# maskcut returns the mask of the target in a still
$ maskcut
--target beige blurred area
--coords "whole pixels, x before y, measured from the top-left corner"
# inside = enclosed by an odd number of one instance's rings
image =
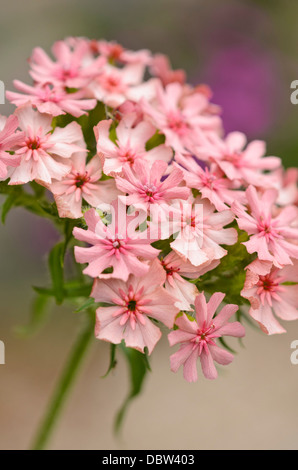
[[[221,370],[217,381],[206,381],[201,374],[196,384],[185,383],[181,371],[174,375],[169,368],[169,356],[171,352],[165,335],[154,351],[151,360],[152,372],[148,375],[143,392],[130,406],[120,438],[115,438],[112,428],[114,416],[124,399],[129,387],[127,366],[120,354],[117,367],[107,378],[101,379],[109,363],[109,345],[95,340],[51,439],[49,449],[144,449],[148,450],[177,449],[298,449],[298,366],[291,363],[291,342],[298,339],[298,322],[286,324],[288,334],[270,337],[248,326],[242,348],[236,339],[228,343],[237,350],[234,362]],[[75,313],[72,306],[51,307],[45,324],[34,336],[27,338],[19,336],[17,326],[28,324],[33,296],[32,285],[43,285],[47,284],[46,253],[56,239],[55,233],[49,224],[16,209],[9,214],[6,226],[0,225],[0,340],[4,341],[6,350],[6,365],[0,365],[0,449],[28,449],[68,355],[83,324],[83,313]],[[0,0],[0,78],[10,90],[14,77],[29,82],[26,61],[33,47],[40,45],[48,50],[54,41],[70,35],[83,35],[117,40],[132,48],[148,47],[155,51],[163,51],[170,54],[176,67],[183,66],[191,72],[202,59],[196,48],[198,32],[205,22],[212,29],[212,13],[207,11],[206,2],[191,0],[134,1],[60,0],[11,0],[7,2]],[[274,40],[280,42],[279,57],[294,55],[290,66],[294,79],[298,78],[296,28],[293,22],[297,8],[291,7],[295,2],[259,2],[270,3],[273,11],[268,13],[276,33]],[[289,83],[285,82],[282,100],[289,106],[288,118],[283,124],[289,131],[298,117],[289,103]],[[238,2],[228,0],[226,4],[233,9],[236,3],[248,8],[258,8],[258,2]],[[0,112],[4,114],[14,109],[9,104],[1,106]],[[212,0],[209,5],[215,7],[223,2]],[[286,139],[282,136],[278,144],[282,149]],[[287,47],[289,38],[296,46]]]

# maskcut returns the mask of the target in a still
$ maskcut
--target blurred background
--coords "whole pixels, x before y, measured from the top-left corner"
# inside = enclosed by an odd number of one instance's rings
[[[213,101],[223,107],[223,120],[226,131],[237,130],[245,132],[250,139],[259,138],[268,141],[268,154],[282,157],[285,167],[296,166],[298,151],[298,107],[290,103],[291,82],[298,79],[298,33],[297,26],[298,4],[290,0],[252,1],[246,0],[149,0],[25,0],[1,0],[0,31],[0,78],[8,89],[12,89],[12,80],[17,78],[30,84],[26,60],[35,46],[41,46],[49,52],[53,42],[68,36],[84,36],[114,40],[131,49],[146,48],[169,55],[174,68],[185,68],[191,84],[208,83],[214,91]],[[222,371],[217,382],[208,382],[201,377],[196,384],[187,384],[180,373],[175,375],[169,371],[169,349],[166,339],[158,344],[152,356],[152,372],[146,381],[143,393],[130,408],[120,441],[113,436],[112,425],[114,414],[121,404],[128,387],[126,364],[120,359],[114,374],[101,380],[109,362],[109,345],[95,341],[84,368],[51,442],[51,449],[298,449],[298,367],[290,364],[291,342],[298,338],[298,322],[287,324],[288,335],[268,337],[248,326],[243,348],[236,342],[231,344],[239,351],[233,364]],[[24,449],[28,446],[83,320],[70,307],[50,308],[48,321],[39,332],[29,339],[21,338],[15,327],[28,323],[33,295],[31,285],[44,285],[47,280],[46,254],[57,238],[57,234],[49,224],[19,210],[10,213],[5,227],[0,226],[0,339],[6,344],[6,365],[0,365],[0,449]],[[1,115],[13,112],[13,106],[1,105]]]

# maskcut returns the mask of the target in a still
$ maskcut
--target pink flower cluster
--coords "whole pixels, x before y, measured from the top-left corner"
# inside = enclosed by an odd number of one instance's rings
[[[232,354],[219,347],[217,339],[227,335],[241,337],[246,333],[238,321],[228,322],[238,309],[238,305],[225,304],[215,317],[215,313],[226,295],[216,291],[207,302],[204,293],[198,290],[195,281],[219,267],[229,248],[237,243],[239,229],[246,232],[248,240],[244,244],[251,259],[241,295],[250,302],[250,314],[268,335],[285,331],[273,314],[284,320],[298,319],[297,262],[298,257],[297,174],[294,169],[284,172],[279,158],[266,155],[265,143],[257,140],[247,144],[245,135],[239,132],[224,135],[219,107],[210,102],[212,94],[206,85],[190,86],[182,70],[172,70],[168,59],[162,55],[152,55],[148,50],[130,51],[113,42],[89,40],[82,38],[68,38],[53,45],[51,58],[40,48],[35,49],[29,61],[32,86],[15,80],[14,85],[18,92],[7,92],[7,97],[18,109],[7,119],[0,117],[0,178],[10,185],[24,184],[33,180],[47,188],[54,196],[60,216],[83,221],[87,229],[75,227],[73,236],[85,244],[75,247],[75,256],[78,263],[87,264],[83,272],[95,279],[91,296],[102,305],[96,311],[96,338],[117,344],[124,340],[127,346],[150,354],[161,337],[160,323],[172,330],[169,334],[170,346],[180,344],[180,349],[171,356],[171,369],[175,372],[183,365],[185,379],[190,382],[197,380],[197,363],[199,359],[204,376],[213,380],[217,375],[214,361],[224,366],[233,360]],[[100,103],[105,107],[106,117],[95,124],[96,153],[89,147],[83,132],[80,117],[97,107]],[[60,128],[57,118],[67,114],[71,119]]]

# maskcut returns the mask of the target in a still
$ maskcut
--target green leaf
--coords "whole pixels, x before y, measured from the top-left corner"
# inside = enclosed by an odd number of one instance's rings
[[[12,190],[12,186],[8,186],[9,179],[5,180],[7,181],[0,181],[0,194],[7,194],[11,192]]]
[[[193,281],[200,291],[205,291],[212,295],[215,292],[222,292],[226,294],[224,302],[238,305],[249,304],[249,302],[241,296],[240,292],[242,291],[244,285],[246,274],[245,268],[249,263],[253,261],[253,256],[248,253],[245,247],[242,243],[247,240],[248,236],[246,232],[238,230],[239,234],[238,241],[234,246],[225,246],[228,252],[226,256],[221,259],[218,267],[213,270],[208,272],[200,278]]]
[[[142,389],[144,382],[145,377],[148,370],[148,361],[147,354],[143,354],[135,349],[127,348],[122,341],[120,346],[123,352],[128,363],[129,368],[130,372],[130,389],[129,393],[122,406],[118,412],[115,419],[114,428],[116,433],[119,433],[125,415],[127,410],[130,403],[135,397],[139,395]]]
[[[33,181],[29,183],[34,192],[37,197],[42,197],[44,195],[46,188],[43,186],[42,186],[34,181]]]
[[[3,225],[5,223],[7,214],[8,214],[12,207],[19,205],[20,205],[20,201],[22,197],[23,190],[22,187],[18,186],[10,186],[6,185],[6,190],[4,193],[4,185],[3,188],[3,194],[7,195],[6,199],[2,205],[2,212],[1,217]],[[1,194],[1,189],[0,192]]]
[[[71,282],[64,284],[62,292],[62,301],[65,299],[72,299],[85,297],[89,297],[92,289],[92,284],[83,284],[75,282]],[[56,297],[56,290],[53,288],[41,287],[37,286],[33,286],[33,288],[37,293],[51,297]],[[92,304],[90,303],[89,307]]]
[[[8,195],[5,201],[2,206],[1,220],[4,225],[5,223],[7,214],[8,214],[11,209],[15,204],[15,200],[16,200],[15,194],[12,194]]]
[[[89,297],[91,292],[92,286],[92,284],[84,284],[80,283],[80,284],[77,283],[72,285],[70,284],[66,284],[66,288],[64,290],[64,296],[67,298],[88,297]]]
[[[158,240],[158,241],[152,243],[152,246],[157,249],[162,251],[161,252],[162,256],[166,256],[171,250],[170,242],[171,243],[174,239],[172,235],[169,239],[162,240]]]
[[[54,290],[50,288],[46,288],[37,286],[32,286],[33,290],[37,293],[41,295],[47,296],[49,297],[53,296],[54,298],[55,296]]]
[[[38,295],[35,299],[33,303],[30,321],[28,325],[21,326],[17,327],[16,331],[19,335],[23,336],[27,336],[31,335],[42,325],[46,318],[49,304],[49,297],[44,295]]]
[[[92,156],[96,154],[96,141],[94,133],[94,128],[100,120],[106,119],[106,113],[104,104],[101,102],[99,102],[96,107],[92,110],[86,115],[81,116],[78,120],[79,124],[81,125],[87,147],[91,155]]]
[[[105,375],[102,376],[102,378],[106,378],[112,370],[116,367],[117,363],[116,356],[116,351],[117,345],[113,344],[111,344],[110,347],[110,361],[108,369]]]
[[[233,354],[237,354],[237,352],[229,346],[226,342],[222,336],[221,338],[220,336],[219,341],[224,348],[228,351]]]
[[[160,145],[165,143],[165,135],[161,134],[158,131],[147,141],[146,146],[146,150],[148,151]]]
[[[72,115],[68,114],[62,116],[58,116],[53,119],[52,124],[53,128],[58,126],[63,128],[70,123],[74,121],[79,123],[82,129],[84,136],[84,138],[91,156],[96,155],[96,141],[93,129],[96,124],[100,121],[107,118],[104,104],[102,102],[98,102],[97,106],[87,114],[82,116],[78,118],[74,118]]]
[[[77,224],[78,220],[76,219],[65,219],[64,226],[64,235],[65,239],[64,244],[64,256],[65,254],[67,249],[70,243],[73,239],[73,230],[74,228]]]
[[[217,292],[222,292],[226,294],[224,302],[230,304],[242,305],[248,303],[247,299],[243,298],[240,293],[243,288],[246,274],[244,270],[238,273],[228,273],[230,272],[223,273],[217,277],[212,277],[206,281],[202,280],[197,282],[196,284],[199,290],[208,292],[210,294]]]
[[[252,328],[253,328],[258,331],[261,331],[258,326],[256,322],[253,321],[251,317],[244,312],[243,309],[240,308],[236,313],[236,320],[242,323],[244,319]]]
[[[88,299],[79,307],[75,310],[76,313],[80,313],[80,312],[85,310],[92,306],[95,302],[93,298],[90,298]]]
[[[64,265],[65,243],[61,242],[54,246],[49,255],[49,267],[51,276],[53,292],[56,299],[57,304],[61,304],[64,299]]]

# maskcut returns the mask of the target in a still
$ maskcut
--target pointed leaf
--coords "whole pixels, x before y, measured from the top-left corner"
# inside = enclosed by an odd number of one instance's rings
[[[110,361],[108,369],[105,375],[102,376],[102,378],[106,378],[112,370],[116,367],[117,363],[116,356],[116,351],[117,345],[115,344],[111,344],[110,347]]]
[[[64,299],[64,241],[54,246],[49,255],[49,267],[52,281],[52,285],[57,304],[61,304]]]
[[[49,296],[42,295],[38,295],[35,299],[33,303],[30,321],[28,325],[19,326],[16,330],[19,335],[23,336],[27,336],[31,335],[36,332],[37,329],[42,325],[46,318],[50,299]]]
[[[144,382],[145,377],[148,370],[148,360],[146,355],[134,349],[127,348],[122,342],[120,346],[125,356],[129,366],[130,374],[130,390],[128,395],[119,411],[117,413],[114,425],[115,432],[118,433],[120,430],[122,423],[127,410],[130,403],[135,397],[139,395],[142,389]]]

